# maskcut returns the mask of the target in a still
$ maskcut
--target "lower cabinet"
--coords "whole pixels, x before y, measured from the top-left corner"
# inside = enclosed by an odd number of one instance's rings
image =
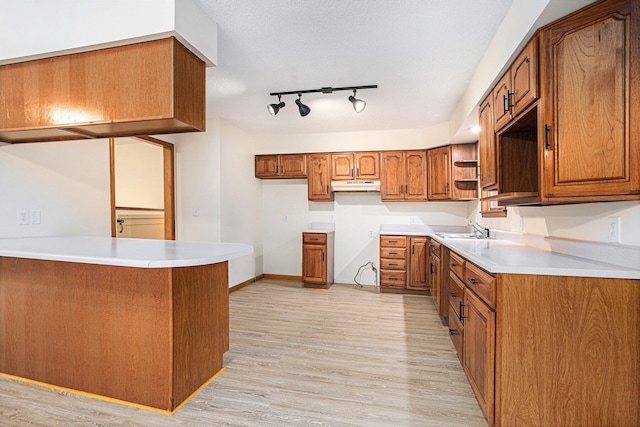
[[[584,277],[548,276],[525,274],[491,274],[451,250],[447,271],[448,278],[449,328],[451,338],[481,409],[491,426],[583,426],[640,426],[640,332],[637,326],[640,322],[640,280]]]
[[[334,232],[323,233],[303,232],[303,239],[302,264],[302,280],[305,287],[320,287],[327,288],[333,283],[334,275],[334,266],[333,262],[334,248]]]
[[[380,235],[380,292],[401,292],[426,294],[429,289],[429,279],[427,259],[429,237],[396,235]]]

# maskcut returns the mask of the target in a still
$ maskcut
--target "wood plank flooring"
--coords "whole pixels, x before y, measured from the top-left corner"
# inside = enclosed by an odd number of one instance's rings
[[[487,426],[450,341],[447,328],[442,326],[430,297],[378,293],[376,288],[334,284],[329,290],[303,288],[300,282],[266,279],[230,294],[230,351],[225,354],[225,370],[172,417],[161,414],[46,388],[0,377],[0,426],[371,426]]]

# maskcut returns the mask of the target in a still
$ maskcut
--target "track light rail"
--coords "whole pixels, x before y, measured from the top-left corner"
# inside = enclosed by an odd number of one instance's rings
[[[275,92],[270,93],[270,96],[293,95],[299,94],[314,93],[332,93],[336,91],[343,91],[347,90],[351,91],[353,90],[368,89],[373,89],[378,87],[378,85],[366,85],[362,86],[354,86],[331,88],[333,87],[324,87],[319,89],[297,90],[293,91]]]

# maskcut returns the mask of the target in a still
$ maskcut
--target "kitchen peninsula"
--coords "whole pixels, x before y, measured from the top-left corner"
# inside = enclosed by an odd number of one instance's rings
[[[223,355],[229,347],[228,290],[228,260],[253,253],[252,247],[244,244],[82,237],[67,237],[0,239],[0,373],[6,375],[96,395],[171,413],[223,368]]]

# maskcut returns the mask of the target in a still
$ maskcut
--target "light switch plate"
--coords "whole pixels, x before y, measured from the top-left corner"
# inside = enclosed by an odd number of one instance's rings
[[[41,211],[39,210],[30,210],[30,223],[33,224],[41,224]]]

